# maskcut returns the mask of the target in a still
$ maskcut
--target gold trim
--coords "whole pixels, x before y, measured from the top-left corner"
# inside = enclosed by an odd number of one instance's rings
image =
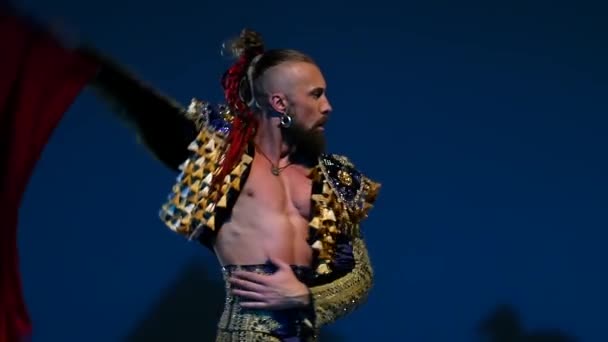
[[[355,238],[352,243],[355,266],[351,272],[344,276],[330,283],[310,288],[313,296],[314,306],[316,318],[316,328],[318,329],[325,325],[332,323],[338,319],[350,313],[365,302],[373,284],[373,279],[374,275],[365,243],[361,238]]]

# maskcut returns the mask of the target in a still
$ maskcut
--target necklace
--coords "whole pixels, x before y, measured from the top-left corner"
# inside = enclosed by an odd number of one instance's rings
[[[260,153],[271,165],[271,173],[276,176],[278,176],[280,173],[282,171],[288,167],[292,164],[291,162],[284,166],[280,167],[279,166],[274,164],[268,156],[262,151],[260,147],[256,144],[257,149]]]

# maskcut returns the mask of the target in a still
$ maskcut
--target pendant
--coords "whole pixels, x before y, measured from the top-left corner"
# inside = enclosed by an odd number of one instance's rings
[[[280,169],[278,167],[274,166],[272,166],[271,169],[272,174],[276,176],[278,176],[280,172]]]

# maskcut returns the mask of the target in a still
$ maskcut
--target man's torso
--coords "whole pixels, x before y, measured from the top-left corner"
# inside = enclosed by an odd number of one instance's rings
[[[254,157],[248,178],[232,209],[230,217],[219,230],[214,246],[218,259],[222,265],[240,265],[263,264],[270,258],[277,258],[289,264],[311,266],[312,251],[307,242],[311,207],[311,191],[312,181],[308,178],[309,169],[299,165],[290,165],[277,176],[271,174],[271,164],[258,152]]]

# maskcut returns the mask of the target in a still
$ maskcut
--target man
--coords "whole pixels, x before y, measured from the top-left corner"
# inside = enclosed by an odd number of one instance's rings
[[[378,184],[361,175],[344,157],[323,155],[323,126],[331,109],[325,94],[325,83],[319,69],[309,57],[292,50],[264,51],[259,35],[245,30],[234,46],[239,53],[239,60],[225,75],[223,84],[228,105],[217,107],[195,100],[186,110],[142,84],[114,63],[91,49],[79,49],[77,55],[98,66],[92,85],[106,98],[119,106],[124,119],[134,125],[142,140],[160,160],[170,167],[182,170],[169,201],[162,207],[161,217],[170,228],[213,249],[222,265],[227,282],[226,309],[220,320],[217,339],[229,341],[295,341],[314,340],[318,329],[352,310],[366,295],[371,285],[372,272],[358,227],[375,198]]]

